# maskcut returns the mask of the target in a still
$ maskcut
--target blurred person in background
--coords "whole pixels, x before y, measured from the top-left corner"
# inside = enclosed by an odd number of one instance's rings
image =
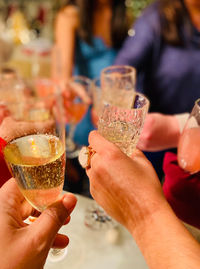
[[[183,169],[179,164],[177,159],[177,155],[171,152],[166,152],[164,158],[163,164],[164,176],[163,190],[166,198],[177,216],[180,219],[186,223],[200,229],[200,172],[191,173]],[[149,151],[153,151],[169,149],[178,146],[181,134],[189,116],[189,113],[185,113],[173,115],[169,115],[158,113],[149,113],[146,118],[142,132],[137,146],[140,150]],[[195,152],[191,148],[190,152],[191,156],[189,156],[191,162],[197,157]],[[186,143],[186,147],[189,142],[187,139]],[[199,147],[197,143],[195,147]],[[196,141],[193,141],[194,146]]]
[[[142,92],[150,99],[150,112],[159,112],[165,114],[176,114],[191,111],[195,100],[199,97],[200,71],[200,38],[200,1],[196,0],[157,0],[146,9],[142,15],[134,24],[132,30],[132,36],[127,38],[116,59],[115,64],[124,64],[134,66],[137,70],[137,90]],[[162,163],[164,152],[146,153],[145,154],[153,164],[161,180],[163,174],[162,168]]]
[[[74,75],[81,75],[93,79],[99,77],[102,69],[113,64],[114,60],[126,37],[130,26],[131,26],[131,19],[127,12],[125,4],[125,0],[72,0],[70,1],[66,1],[66,5],[58,12],[55,22],[55,30],[54,34],[55,38],[55,54],[52,63],[52,74],[54,78],[67,81]],[[74,141],[79,145],[88,145],[88,138],[89,132],[95,128],[92,122],[91,111],[91,106],[82,120],[77,124],[74,135]],[[80,188],[82,188],[80,178],[84,177],[85,171],[80,168],[77,158],[73,159],[67,159],[67,166],[72,166],[69,170],[67,183],[69,183],[70,177],[70,172],[72,178],[71,191],[73,191],[73,180],[75,183],[75,192],[80,182]],[[74,165],[76,169],[72,169]]]
[[[99,77],[102,69],[113,64],[116,55],[127,35],[130,24],[130,20],[128,16],[125,4],[125,0],[75,0],[67,1],[65,7],[58,12],[55,24],[55,43],[58,56],[52,64],[53,76],[57,78],[58,66],[60,66],[58,77],[67,81],[70,79],[72,75],[81,75],[93,79]],[[90,109],[86,116],[76,128],[74,139],[81,145],[88,145],[88,134],[94,127],[91,120]],[[60,60],[61,64],[55,62],[56,60]]]
[[[108,214],[127,228],[134,238],[144,256],[149,268],[154,269],[160,268],[164,269],[191,268],[200,268],[200,248],[199,244],[187,230],[179,219],[175,215],[165,198],[163,194],[160,182],[151,164],[139,150],[136,150],[131,158],[127,157],[117,146],[103,138],[97,131],[92,131],[89,137],[89,141],[90,145],[95,152],[90,159],[90,165],[87,169],[87,173],[89,177],[91,194],[98,204],[103,207]]]

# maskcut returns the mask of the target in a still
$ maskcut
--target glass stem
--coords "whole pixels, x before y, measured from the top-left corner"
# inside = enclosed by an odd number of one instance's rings
[[[66,143],[67,151],[73,151],[75,147],[75,142],[74,144],[73,138],[76,126],[75,124],[71,123],[70,124],[69,131],[67,136]]]

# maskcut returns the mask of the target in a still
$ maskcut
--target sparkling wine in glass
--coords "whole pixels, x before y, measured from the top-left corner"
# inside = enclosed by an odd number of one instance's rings
[[[143,95],[139,93],[135,92],[134,98],[132,104],[132,108],[127,108],[115,106],[111,104],[104,104],[102,111],[99,117],[98,126],[98,132],[104,137],[119,147],[127,156],[131,156],[135,149],[138,141],[140,133],[143,127],[144,122],[149,106],[149,102],[147,98]]]
[[[91,102],[90,94],[91,80],[86,77],[82,76],[75,76],[71,78],[71,79],[66,85],[66,89],[64,94],[65,98],[64,97],[66,115],[67,117],[67,121],[69,125],[69,130],[67,134],[66,141],[66,151],[67,157],[72,158],[74,158],[78,156],[80,150],[80,146],[75,143],[73,137],[74,139],[74,133],[77,125],[82,119],[87,112],[88,109]]]
[[[195,104],[186,123],[182,133],[179,140],[178,147],[178,162],[181,168],[192,174],[196,173],[200,171],[200,99],[198,99],[195,103]]]
[[[7,162],[15,178],[22,193],[29,203],[40,212],[56,201],[59,197],[63,188],[65,165],[65,151],[61,140],[55,135],[47,134],[33,134],[18,138],[8,143],[4,150],[4,154]]]
[[[63,104],[62,96],[60,94],[57,90],[56,85],[51,86],[56,88],[53,94],[43,94],[41,97],[41,92],[38,87],[36,81],[29,83],[29,94],[19,102],[5,103],[9,111],[9,115],[12,119],[13,125],[16,128],[11,128],[12,134],[12,138],[8,143],[4,149],[4,155],[7,163],[13,176],[16,180],[20,190],[28,202],[36,209],[41,212],[57,200],[60,196],[63,188],[65,171],[65,128]]]

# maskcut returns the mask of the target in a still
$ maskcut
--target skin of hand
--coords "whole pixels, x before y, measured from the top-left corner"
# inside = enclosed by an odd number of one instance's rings
[[[73,82],[69,82],[69,90],[73,93],[71,94],[75,96],[74,97],[78,96],[83,102],[87,104],[91,104],[91,99],[89,95],[86,91],[84,87],[84,86],[79,83]],[[88,80],[89,82],[89,79]]]
[[[62,93],[62,97],[63,95],[64,102],[66,109],[67,109],[76,97],[79,97],[84,103],[90,105],[92,101],[89,95],[81,84],[73,82],[74,83],[68,83],[66,84],[66,88]]]
[[[9,110],[7,109],[6,105],[2,104],[0,104],[0,125],[1,123],[6,116],[7,118],[10,114]]]
[[[171,115],[166,115],[158,113],[148,113],[145,120],[138,144],[137,143],[137,148],[144,151],[154,151],[165,150],[165,149],[177,147],[179,136],[180,136],[179,125],[178,121],[175,116]]]
[[[51,119],[45,121],[45,124],[43,121],[39,122],[32,122],[18,121],[14,120],[11,116],[8,116],[3,119],[0,126],[0,137],[1,137],[8,142],[16,138],[26,134],[26,135],[31,134],[36,132],[36,130],[39,131],[47,133],[51,130],[54,124],[54,121]]]
[[[70,83],[68,82],[65,89],[62,93],[64,105],[65,113],[65,118],[66,122],[70,122],[73,117],[74,110],[72,109],[74,100],[77,97],[79,97],[86,106],[90,105],[92,102],[91,98],[82,85],[78,83],[72,82],[74,83]]]
[[[132,159],[128,157],[116,146],[102,137],[97,131],[92,131],[89,136],[89,144],[96,152],[91,159],[91,168],[87,169],[87,174],[90,180],[90,190],[93,197],[107,212],[110,215],[126,227],[130,229],[143,219],[143,216],[147,217],[148,215],[152,215],[155,211],[159,209],[161,202],[164,198],[160,183],[154,170],[150,163],[139,150],[136,150]],[[132,208],[134,208],[134,214],[132,214]]]
[[[69,241],[68,237],[57,233],[63,224],[67,224],[70,220],[70,215],[76,204],[76,197],[72,194],[69,193],[64,195],[61,199],[47,209],[30,225],[25,224],[23,221],[30,215],[36,215],[36,211],[31,206],[24,198],[18,188],[17,184],[13,178],[4,184],[0,190],[0,203],[1,201],[0,213],[1,227],[0,232],[1,242],[0,246],[1,262],[1,268],[6,269],[12,268],[19,269],[23,269],[27,268],[34,269],[39,269],[43,267],[47,257],[49,249],[53,246],[59,248],[63,248],[67,246]]]
[[[193,268],[200,268],[200,262],[199,253],[200,249],[199,244],[187,230],[179,219],[175,215],[171,208],[165,199],[157,176],[151,164],[140,151],[136,149],[131,159],[124,154],[113,144],[105,140],[97,131],[90,132],[89,141],[90,145],[96,152],[91,159],[91,168],[86,170],[90,180],[90,190],[92,195],[99,205],[101,205],[110,216],[114,218],[127,228],[133,236],[145,259],[150,269],[155,269],[159,268],[166,269],[175,269],[180,268],[184,269]]]

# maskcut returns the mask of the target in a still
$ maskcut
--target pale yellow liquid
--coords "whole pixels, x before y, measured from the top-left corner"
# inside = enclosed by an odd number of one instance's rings
[[[119,147],[126,155],[131,156],[133,152],[136,147],[139,137],[139,135],[140,129],[134,124],[129,122],[129,123],[121,121],[112,121],[108,122],[100,117],[100,119],[98,123],[98,132],[105,138]]]
[[[41,135],[31,135],[19,138],[13,141],[6,146],[4,150],[4,153],[6,160],[10,167],[14,177],[17,181],[21,191],[25,197],[37,210],[42,211],[51,204],[57,200],[63,188],[65,168],[65,151],[62,143],[56,136],[40,134]]]

